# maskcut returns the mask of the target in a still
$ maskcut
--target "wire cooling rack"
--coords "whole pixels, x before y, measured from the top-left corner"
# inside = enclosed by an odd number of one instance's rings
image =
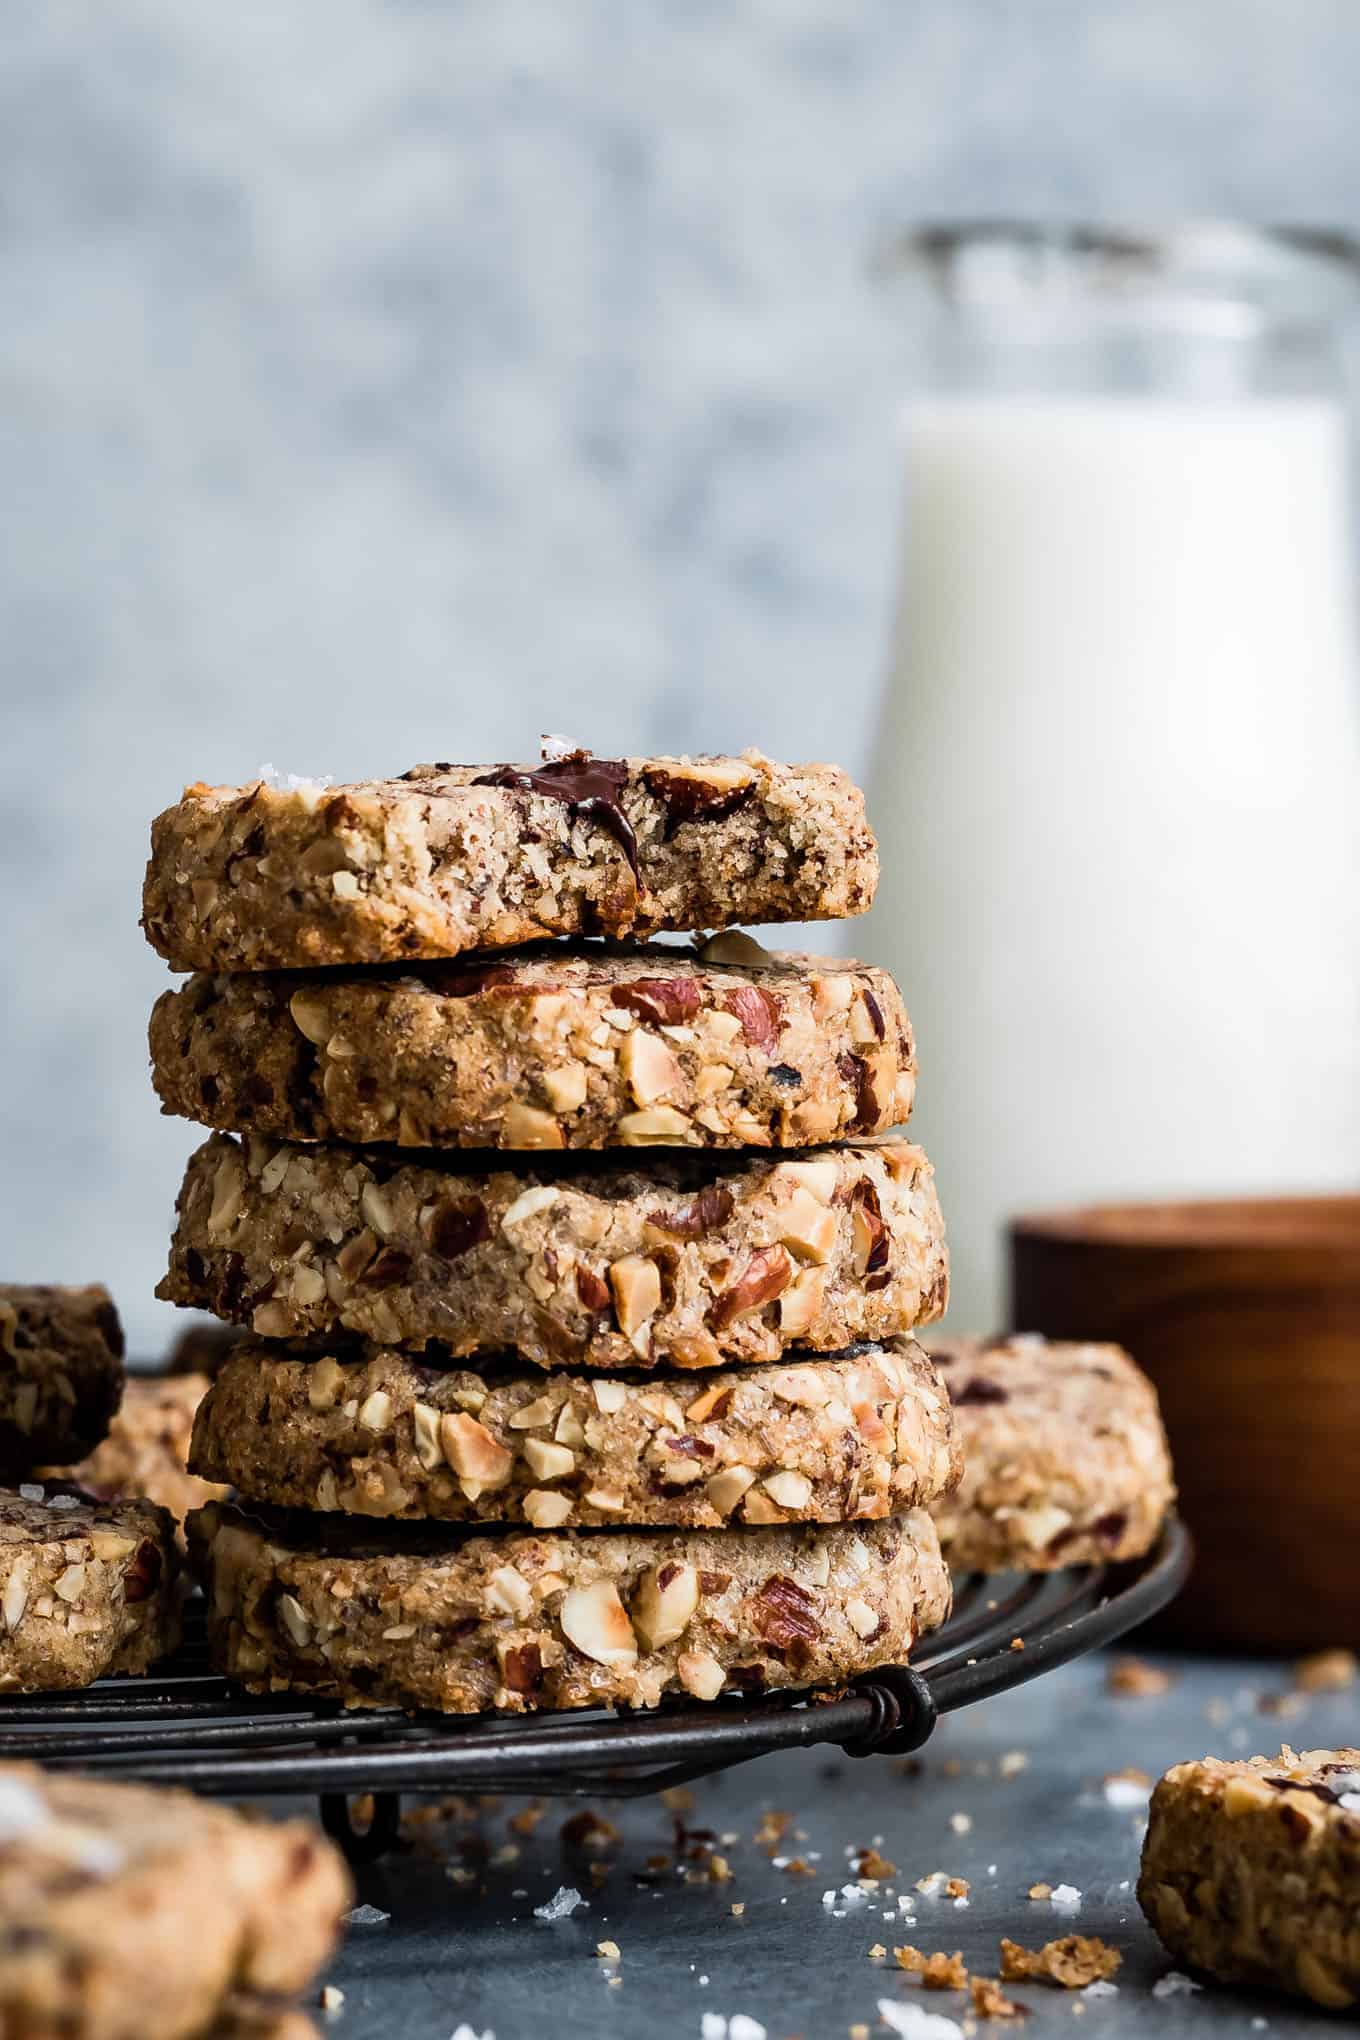
[[[1151,1554],[1122,1566],[1076,1567],[1045,1575],[972,1575],[956,1580],[952,1618],[926,1641],[910,1667],[883,1667],[832,1694],[784,1695],[634,1713],[606,1711],[502,1717],[408,1716],[392,1710],[356,1711],[291,1698],[261,1699],[243,1695],[208,1667],[199,1601],[190,1603],[185,1644],[151,1675],[103,1680],[84,1692],[0,1698],[0,1761],[21,1759],[228,1796],[317,1794],[324,1825],[355,1858],[380,1855],[396,1837],[402,1791],[519,1793],[621,1797],[650,1793],[780,1749],[830,1744],[853,1756],[908,1753],[927,1741],[939,1715],[1020,1684],[1111,1641],[1156,1613],[1175,1595],[1188,1573],[1192,1548],[1183,1526],[1172,1517]],[[373,1795],[373,1812],[363,1828],[355,1824],[350,1796]]]

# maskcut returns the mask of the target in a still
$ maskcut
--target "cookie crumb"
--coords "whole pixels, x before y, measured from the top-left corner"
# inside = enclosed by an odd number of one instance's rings
[[[1001,1979],[1011,1981],[1039,1978],[1069,1990],[1081,1989],[1094,1981],[1109,1979],[1122,1964],[1122,1955],[1098,1938],[1073,1935],[1046,1943],[1039,1950],[1030,1950],[1006,1938],[1001,1941]]]
[[[919,1974],[925,1988],[933,1990],[962,1990],[968,1988],[969,1978],[960,1950],[950,1955],[938,1951],[929,1955],[911,1945],[894,1947],[893,1954],[897,1966],[908,1973]]]
[[[562,1823],[559,1833],[560,1842],[566,1847],[593,1850],[602,1849],[620,1840],[620,1830],[610,1821],[587,1807],[570,1816]]]
[[[1027,1895],[1031,1901],[1044,1901],[1051,1898],[1053,1887],[1047,1882],[1037,1882],[1029,1888]]]
[[[767,1808],[762,1814],[760,1822],[753,1836],[754,1843],[770,1852],[776,1849],[789,1829],[792,1819],[791,1813]]]
[[[1025,1646],[1024,1640],[1020,1637],[1016,1636],[1011,1641],[1009,1645],[1009,1649],[1014,1652],[1024,1650]]]
[[[868,1949],[868,1959],[874,1962],[880,1962],[885,1960],[888,1952],[886,1946],[881,1943],[875,1943]]]
[[[332,1984],[326,1984],[321,1989],[318,2002],[321,2008],[329,2015],[334,2015],[340,2011],[345,2001],[345,1994],[339,1987]]]
[[[1106,1677],[1106,1692],[1117,1697],[1157,1697],[1169,1691],[1173,1683],[1171,1674],[1134,1656],[1124,1656],[1115,1659],[1109,1667]]]
[[[621,1951],[618,1943],[611,1939],[604,1939],[597,1944],[595,1952],[597,1958],[607,1962],[618,1962],[621,1958]]]
[[[970,1991],[973,2008],[983,2018],[1006,2020],[1028,2017],[1028,2008],[1005,1996],[997,1979],[975,1976],[970,1979]]]
[[[853,1862],[854,1873],[857,1878],[874,1881],[884,1881],[897,1875],[897,1866],[886,1858],[875,1847],[871,1846],[856,1853]]]
[[[1016,1776],[1028,1766],[1029,1759],[1025,1751],[1013,1750],[1002,1754],[998,1762],[998,1773],[1001,1778],[1008,1780]]]
[[[971,1815],[963,1811],[956,1811],[950,1817],[950,1828],[956,1834],[962,1836],[971,1832],[973,1824]]]
[[[733,1917],[739,1917],[743,1916],[746,1909],[745,1902],[735,1902],[730,1907],[730,1912]]]
[[[1360,1669],[1360,1662],[1352,1650],[1345,1648],[1331,1648],[1303,1657],[1294,1667],[1294,1685],[1300,1692],[1322,1692],[1343,1690],[1353,1684]]]

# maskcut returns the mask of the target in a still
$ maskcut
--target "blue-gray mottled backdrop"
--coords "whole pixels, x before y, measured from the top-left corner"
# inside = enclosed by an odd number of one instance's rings
[[[146,821],[188,778],[247,778],[259,764],[342,777],[440,755],[521,755],[547,727],[611,749],[742,745],[863,762],[888,604],[896,492],[891,423],[898,375],[892,312],[865,281],[865,248],[885,222],[919,213],[1234,214],[1352,222],[1360,208],[1360,18],[1349,0],[1166,0],[1105,7],[1069,0],[290,0],[187,7],[181,0],[13,0],[0,21],[0,774],[3,857],[0,1274],[110,1280],[140,1346],[161,1343],[170,1317],[151,1301],[188,1129],[158,1118],[144,1072],[144,1015],[165,977],[135,929]]]

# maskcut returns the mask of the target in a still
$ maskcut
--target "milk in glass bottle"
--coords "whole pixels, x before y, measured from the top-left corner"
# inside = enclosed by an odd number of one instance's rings
[[[1003,1322],[1002,1227],[1016,1211],[1108,1196],[1285,1191],[1354,1184],[1360,1163],[1360,1007],[1356,899],[1357,742],[1346,379],[1348,327],[1359,275],[1353,247],[1332,236],[1213,227],[1141,234],[978,226],[909,233],[890,256],[913,347],[900,425],[905,497],[898,605],[871,783],[884,877],[862,950],[895,968],[916,1023],[922,1061],[918,1132],[934,1158],[952,1237],[955,1324],[985,1329]]]

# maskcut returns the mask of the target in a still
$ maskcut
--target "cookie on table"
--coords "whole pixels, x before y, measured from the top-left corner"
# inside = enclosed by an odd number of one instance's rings
[[[347,1871],[334,1847],[305,1822],[252,1819],[184,1793],[45,1772],[29,1764],[0,1766],[0,2031],[17,2036],[63,2036],[63,2040],[184,2040],[208,2032],[237,2040],[293,2032],[282,2009],[267,2013],[263,2002],[302,1990],[335,1946],[352,1893]]]
[[[180,1633],[181,1587],[175,1525],[166,1511],[143,1499],[102,1502],[37,1483],[25,1483],[18,1491],[0,1490],[0,1689],[32,1691],[77,1689],[113,1673],[142,1673],[176,1647]]]
[[[181,1523],[190,1510],[221,1497],[222,1489],[188,1472],[188,1452],[196,1412],[211,1383],[207,1374],[185,1374],[170,1376],[130,1376],[126,1382],[122,1404],[112,1420],[108,1436],[81,1462],[68,1469],[46,1471],[43,1477],[76,1484],[102,1500],[141,1496],[160,1505]]]
[[[176,1337],[164,1357],[161,1371],[163,1376],[189,1375],[213,1377],[243,1337],[241,1327],[202,1317],[190,1321]]]
[[[204,2040],[319,2040],[318,2029],[314,2020],[301,2010],[276,1998],[268,1999],[247,1997],[231,1999]]]
[[[1138,1900],[1155,1932],[1176,1959],[1227,1982],[1263,1985],[1301,1995],[1328,2009],[1349,2009],[1360,1995],[1360,1749],[1294,1751],[1285,1747],[1276,1758],[1224,1761],[1211,1758],[1176,1765],[1154,1789],[1138,1887]]]
[[[104,1436],[122,1394],[124,1339],[117,1311],[107,1290],[101,1285],[78,1286],[0,1284],[0,1479],[17,1479],[42,1462],[80,1458]]]
[[[712,1700],[727,1687],[752,1692],[836,1683],[879,1664],[905,1662],[918,1635],[941,1624],[951,1592],[930,1516],[918,1510],[874,1524],[709,1530],[467,1531],[445,1526],[384,1523],[376,1533],[343,1517],[288,1517],[219,1503],[190,1518],[189,1537],[207,1591],[209,1648],[215,1666],[253,1691],[300,1691],[355,1707],[394,1705],[447,1712],[560,1710],[614,1704],[651,1708],[671,1693]]]
[[[402,961],[519,945],[549,935],[631,936],[755,923],[832,919],[864,912],[872,902],[879,866],[860,791],[833,765],[781,765],[752,750],[740,758],[598,759],[578,750],[536,766],[423,765],[396,779],[333,787],[307,782],[227,788],[195,784],[153,823],[142,924],[153,946],[176,968],[230,971]]]
[[[495,1374],[428,1368],[415,1356],[387,1349],[319,1355],[250,1339],[219,1375],[197,1415],[191,1463],[253,1502],[374,1517],[527,1523],[541,1530],[581,1524],[715,1526],[882,1518],[932,1499],[957,1480],[961,1463],[947,1396],[926,1354],[910,1340],[787,1365],[677,1377]]]
[[[149,1025],[153,1078],[164,1109],[222,1130],[288,1138],[423,1147],[546,1149],[652,1145],[801,1146],[886,1130],[910,1117],[916,1074],[913,1038],[901,996],[889,973],[860,963],[768,954],[743,935],[716,936],[700,954],[662,945],[626,950],[587,944],[556,945],[495,960],[457,961],[401,972],[199,975],[160,997]]]
[[[1123,1350],[1113,1345],[1054,1342],[1022,1335],[992,1342],[966,1339],[933,1341],[930,1349],[953,1401],[964,1460],[964,1475],[956,1491],[933,1506],[943,1548],[954,1571],[1046,1570],[1068,1565],[1130,1559],[1151,1548],[1175,1496],[1172,1466],[1154,1387]]]
[[[555,1157],[550,1178],[498,1155],[490,1174],[430,1155],[291,1145],[217,1135],[191,1156],[179,1198],[169,1269],[157,1296],[247,1323],[264,1337],[333,1337],[342,1332],[419,1351],[434,1343],[451,1355],[516,1352],[539,1366],[692,1367],[777,1359],[791,1346],[825,1353],[894,1335],[939,1316],[947,1299],[947,1254],[930,1165],[920,1149],[892,1139],[830,1149],[797,1159],[652,1152],[645,1168],[573,1156]]]

